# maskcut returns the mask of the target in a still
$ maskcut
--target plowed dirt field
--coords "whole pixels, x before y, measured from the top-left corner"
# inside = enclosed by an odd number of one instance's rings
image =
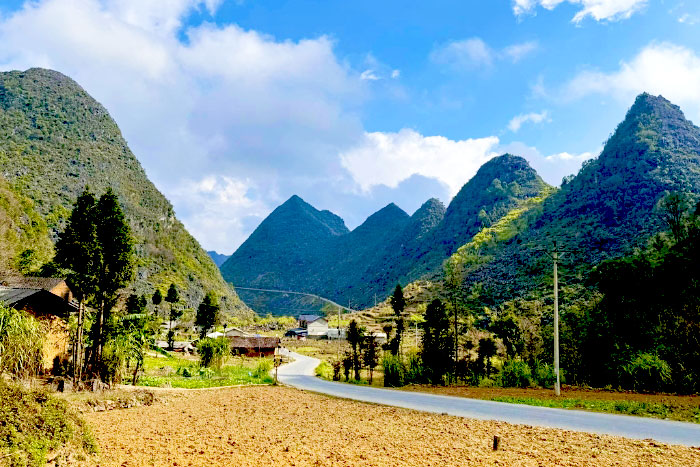
[[[100,447],[100,466],[343,466],[645,466],[700,466],[700,449],[566,431],[473,420],[335,399],[284,387],[251,387],[187,392],[155,405],[85,414]],[[499,451],[492,451],[493,435],[502,437]]]

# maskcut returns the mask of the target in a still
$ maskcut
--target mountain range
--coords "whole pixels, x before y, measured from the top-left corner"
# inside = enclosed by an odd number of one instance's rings
[[[567,251],[567,276],[563,280],[582,281],[591,267],[606,258],[621,256],[646,243],[651,235],[666,229],[658,204],[670,192],[684,192],[693,200],[700,191],[700,129],[684,118],[681,109],[661,96],[639,95],[623,120],[606,143],[599,157],[585,162],[577,175],[566,178],[559,190],[547,185],[523,158],[508,154],[496,157],[484,164],[445,208],[439,200],[430,199],[411,216],[392,203],[378,211],[351,232],[337,215],[316,209],[295,195],[271,213],[220,268],[225,279],[240,286],[310,292],[359,309],[385,298],[398,282],[404,285],[420,278],[440,278],[444,261],[451,257],[470,263],[465,270],[465,284],[481,283],[494,301],[513,298],[548,284],[551,265],[545,251],[553,248],[554,242]],[[302,305],[288,297],[245,292],[240,296],[260,312],[287,313]],[[302,306],[321,306],[307,303]]]
[[[73,80],[56,71],[35,68],[30,70],[0,73],[0,210],[0,237],[3,241],[0,251],[0,274],[17,274],[19,255],[25,251],[24,267],[37,267],[52,258],[53,243],[64,226],[76,197],[87,187],[99,196],[110,186],[117,195],[136,239],[137,272],[133,290],[142,294],[151,294],[157,286],[164,294],[171,282],[177,285],[187,306],[196,307],[207,290],[215,291],[220,297],[224,311],[249,314],[250,310],[242,303],[231,286],[224,281],[215,263],[176,217],[172,206],[153,184],[125,141],[117,125],[104,108]]]

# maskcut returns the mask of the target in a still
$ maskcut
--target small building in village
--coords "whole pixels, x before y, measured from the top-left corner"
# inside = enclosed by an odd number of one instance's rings
[[[320,318],[321,318],[321,316],[313,314],[301,314],[298,319],[299,323],[298,327],[303,329],[307,329],[309,323],[311,323]]]
[[[67,323],[70,313],[77,311],[77,304],[73,299],[73,294],[65,280],[56,278],[22,277],[12,277],[0,279],[0,302],[6,306],[25,311],[46,325],[47,330],[43,352],[43,371],[51,371],[56,359],[61,360],[68,357],[70,342],[70,334]]]
[[[258,336],[256,337],[230,337],[231,350],[234,355],[239,355],[252,357],[271,356],[275,354],[275,349],[279,346],[280,340],[278,337],[268,337]]]
[[[313,321],[308,323],[307,328],[309,338],[320,338],[327,337],[328,329],[328,322],[324,317],[319,317]]]

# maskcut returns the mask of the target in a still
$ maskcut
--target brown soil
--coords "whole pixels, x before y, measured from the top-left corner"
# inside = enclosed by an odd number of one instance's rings
[[[101,449],[101,466],[213,466],[224,465],[247,466],[458,466],[473,465],[526,466],[559,465],[563,466],[620,465],[649,466],[700,466],[700,450],[646,441],[637,441],[614,437],[466,419],[458,417],[427,414],[409,410],[372,405],[331,398],[284,387],[255,387],[210,391],[193,391],[162,404],[86,414]],[[501,448],[494,453],[492,446],[493,435],[501,435]]]
[[[567,398],[589,400],[621,400],[654,403],[661,403],[676,406],[686,406],[696,408],[700,405],[700,396],[695,395],[683,396],[667,394],[645,394],[621,391],[609,391],[597,389],[583,389],[563,386],[560,397]],[[528,397],[542,399],[551,399],[555,398],[553,389],[487,388],[456,386],[446,387],[423,385],[412,385],[401,389],[419,392],[426,392],[443,395],[481,399],[491,399],[495,397]]]

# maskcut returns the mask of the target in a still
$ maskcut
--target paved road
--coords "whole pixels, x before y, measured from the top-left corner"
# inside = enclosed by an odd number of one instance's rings
[[[295,361],[279,368],[279,378],[280,382],[297,388],[344,398],[429,412],[442,413],[476,419],[505,421],[510,423],[549,427],[602,434],[607,434],[639,439],[653,439],[661,442],[694,446],[700,446],[700,424],[661,420],[657,419],[571,410],[548,408],[481,400],[377,388],[325,381],[315,377],[313,372],[320,360],[286,351]]]

